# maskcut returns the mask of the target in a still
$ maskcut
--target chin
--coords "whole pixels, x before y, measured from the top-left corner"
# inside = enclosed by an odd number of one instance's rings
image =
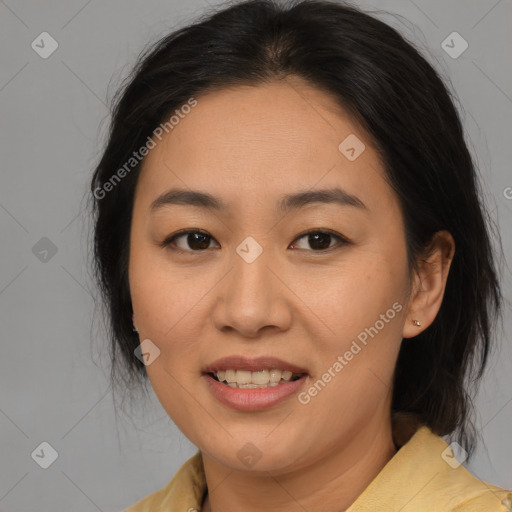
[[[209,446],[203,444],[204,448],[200,448],[202,452],[207,454],[221,464],[235,471],[250,472],[254,474],[260,473],[268,476],[269,472],[276,475],[281,473],[285,473],[299,466],[301,454],[297,453],[297,443],[288,438],[289,443],[284,442],[282,438],[275,437],[271,441],[265,434],[252,437],[247,435],[230,437],[225,443],[219,443]]]

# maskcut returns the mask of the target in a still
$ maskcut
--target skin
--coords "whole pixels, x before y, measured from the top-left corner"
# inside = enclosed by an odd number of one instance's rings
[[[447,231],[436,234],[429,254],[420,260],[417,271],[408,272],[403,218],[397,196],[385,180],[384,170],[370,138],[328,95],[295,77],[269,84],[231,88],[197,97],[198,103],[147,155],[137,184],[131,228],[129,277],[135,324],[142,340],[148,338],[161,349],[160,356],[146,368],[152,387],[169,416],[202,453],[209,493],[201,510],[217,512],[268,510],[291,511],[346,510],[396,452],[392,437],[390,412],[393,371],[402,339],[415,336],[431,324],[439,310],[454,249],[453,240]],[[404,308],[305,406],[294,395],[265,411],[243,412],[226,407],[211,394],[201,373],[205,365],[227,355],[275,356],[308,369],[309,376],[303,390],[307,390],[347,350],[360,333],[371,326],[397,302]],[[337,186],[358,197],[367,208],[316,203],[284,215],[274,207],[283,194]],[[149,206],[155,198],[172,187],[200,190],[217,196],[230,205],[227,211],[209,211],[188,205],[168,205],[151,214]],[[205,230],[211,237],[204,250],[188,244],[186,234],[174,242],[184,253],[158,245],[168,236],[185,228]],[[302,232],[328,228],[351,240],[349,245],[327,238],[330,249],[318,250]],[[337,147],[350,134],[355,134],[367,147],[355,161],[349,161]],[[261,245],[263,253],[249,265],[235,249],[249,235]],[[262,453],[258,462],[249,469],[236,454],[249,441]],[[412,319],[421,320],[421,327],[413,325]]]

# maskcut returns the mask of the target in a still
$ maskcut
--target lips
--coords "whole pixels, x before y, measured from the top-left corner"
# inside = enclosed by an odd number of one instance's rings
[[[296,380],[271,384],[263,387],[254,386],[241,388],[237,386],[227,385],[216,380],[209,373],[205,373],[202,378],[212,396],[225,406],[238,411],[245,412],[263,411],[274,407],[295,395],[306,385],[309,377],[305,375]]]
[[[307,370],[295,364],[274,357],[266,356],[262,356],[255,358],[248,358],[244,356],[229,356],[217,360],[203,368],[203,373],[214,373],[220,370],[228,370],[232,369],[241,370],[245,370],[253,372],[264,369],[270,370],[273,369],[278,369],[283,371],[287,370],[295,374],[308,374]]]
[[[264,410],[277,405],[299,391],[308,381],[309,375],[306,369],[294,363],[274,357],[266,356],[251,358],[239,355],[219,359],[204,367],[202,377],[212,395],[221,403],[233,409],[246,412]],[[217,377],[219,373],[230,381],[233,381],[233,372],[236,376],[234,382],[220,382]],[[279,382],[275,381],[280,376]],[[250,379],[251,383],[247,383]]]

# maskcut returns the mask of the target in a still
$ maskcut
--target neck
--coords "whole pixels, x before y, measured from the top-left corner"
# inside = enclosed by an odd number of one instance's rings
[[[382,423],[375,425],[369,424],[347,443],[335,449],[329,448],[309,465],[293,471],[276,475],[271,474],[254,476],[249,473],[235,471],[222,465],[203,452],[203,461],[207,485],[210,490],[203,504],[202,512],[232,512],[243,510],[248,512],[265,510],[269,511],[290,512],[300,509],[315,512],[330,510],[342,512],[349,507],[376,476],[396,452],[391,429],[391,422],[387,421],[384,429]]]

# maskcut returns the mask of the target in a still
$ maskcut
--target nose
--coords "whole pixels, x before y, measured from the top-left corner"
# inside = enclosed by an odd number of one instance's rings
[[[272,265],[270,251],[265,250],[253,261],[247,260],[235,253],[230,271],[216,289],[217,294],[212,313],[212,323],[221,332],[236,331],[242,336],[248,338],[257,338],[269,332],[276,332],[285,331],[290,328],[292,318],[290,297],[294,295],[286,285],[277,265]]]

